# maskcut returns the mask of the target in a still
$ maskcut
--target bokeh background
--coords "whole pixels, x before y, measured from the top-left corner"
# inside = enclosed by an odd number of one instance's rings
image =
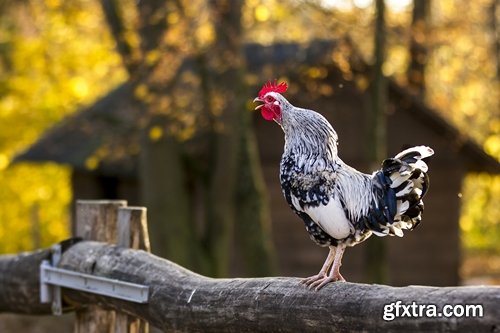
[[[253,112],[252,101],[260,85],[272,78],[288,80],[291,100],[299,106],[313,108],[340,123],[355,111],[359,95],[364,115],[376,112],[389,119],[402,105],[389,96],[391,91],[402,94],[419,109],[429,110],[451,134],[449,148],[460,159],[446,161],[450,174],[449,191],[432,214],[447,222],[435,228],[437,237],[423,239],[435,243],[450,241],[449,261],[456,262],[456,284],[497,284],[500,280],[500,177],[498,173],[500,154],[500,2],[496,0],[413,0],[361,0],[204,0],[186,1],[130,0],[16,1],[0,0],[0,253],[15,253],[47,246],[71,236],[74,199],[124,198],[148,207],[153,251],[199,272],[213,276],[302,275],[320,268],[325,252],[310,242],[300,222],[292,215],[276,214],[283,209],[277,181],[281,129],[265,122]],[[390,142],[410,143],[401,122],[386,121],[386,138],[372,147],[370,133],[377,124],[368,122],[356,136],[349,122],[339,128],[341,150],[353,141],[365,148],[345,159],[367,172],[373,164],[372,151],[395,153]],[[356,282],[412,283],[412,279],[394,279],[369,268],[359,249],[351,269]],[[490,167],[464,168],[471,156],[461,148],[467,145]],[[386,267],[388,247],[366,244],[379,252],[376,267]],[[433,254],[424,251],[429,243],[420,243],[416,229],[413,243],[429,258]],[[423,226],[429,235],[434,233],[424,216]],[[441,185],[446,188],[446,173],[438,173]],[[450,212],[447,201],[456,200],[458,205]],[[463,179],[451,175],[463,169]],[[342,141],[342,133],[352,141]],[[449,255],[441,248],[441,258]]]

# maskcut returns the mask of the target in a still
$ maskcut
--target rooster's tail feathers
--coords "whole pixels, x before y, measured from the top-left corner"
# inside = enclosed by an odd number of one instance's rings
[[[422,199],[429,187],[428,166],[424,160],[434,154],[433,150],[426,146],[417,146],[402,151],[393,158],[386,159],[383,163],[382,169],[375,173],[373,177],[376,189],[374,194],[378,197],[378,208],[383,208],[384,220],[385,223],[378,223],[375,229],[373,225],[370,226],[374,233],[379,236],[392,235],[403,236],[403,230],[409,230],[413,229],[420,223],[424,206]]]

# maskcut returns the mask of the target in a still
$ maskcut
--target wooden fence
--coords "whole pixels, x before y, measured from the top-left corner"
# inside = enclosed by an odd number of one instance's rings
[[[63,311],[77,311],[75,332],[148,332],[148,323],[168,332],[329,332],[352,331],[387,332],[394,331],[428,331],[497,332],[500,328],[500,287],[447,287],[443,288],[420,286],[396,287],[350,283],[333,283],[317,292],[309,290],[299,284],[299,279],[282,277],[243,279],[211,279],[192,272],[169,261],[150,254],[144,208],[126,207],[125,201],[79,201],[77,205],[77,221],[76,236],[83,238],[62,242],[62,254],[57,267],[76,272],[149,286],[148,303],[141,304],[72,289],[62,288]],[[49,248],[32,252],[0,257],[0,312],[32,314],[52,314],[51,304],[40,303],[40,265],[43,260],[51,260],[53,253]]]

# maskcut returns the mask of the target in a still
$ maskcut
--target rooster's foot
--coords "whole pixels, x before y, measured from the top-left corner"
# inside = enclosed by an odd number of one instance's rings
[[[307,284],[308,288],[310,289],[314,289],[317,291],[324,287],[326,284],[339,281],[340,282],[345,282],[345,280],[343,276],[339,273],[329,276],[325,276],[321,278],[319,278]]]
[[[321,273],[305,278],[301,279],[300,283],[305,285],[309,287],[311,284],[319,280],[323,280],[323,279],[327,278],[327,277],[326,273]]]

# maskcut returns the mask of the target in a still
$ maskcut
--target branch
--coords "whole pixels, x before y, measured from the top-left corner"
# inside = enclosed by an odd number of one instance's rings
[[[87,241],[82,241],[64,251],[59,267],[89,274],[143,284],[150,286],[150,299],[148,304],[137,304],[97,295],[64,289],[63,294],[66,301],[76,305],[98,304],[104,307],[135,315],[164,330],[179,332],[273,332],[364,331],[384,332],[389,331],[460,331],[464,332],[492,330],[499,326],[500,310],[497,303],[500,296],[500,287],[448,287],[444,288],[415,286],[397,288],[388,286],[347,283],[330,284],[317,293],[301,286],[297,278],[217,279],[210,279],[191,272],[173,263],[142,251],[121,248],[103,243]],[[0,257],[0,312],[32,313],[45,314],[49,312],[49,306],[38,304],[38,263],[48,257],[48,251],[38,251],[30,254]],[[392,321],[383,321],[384,305],[399,300],[404,304],[434,304],[439,311],[447,304],[482,304],[484,311],[482,318],[467,317],[457,318],[396,318]]]
[[[409,52],[410,52],[410,59],[407,70],[407,78],[409,87],[421,96],[424,96],[425,90],[425,67],[428,60],[428,49],[429,25],[430,13],[431,5],[430,0],[421,0],[417,1],[414,1],[414,6],[412,16]]]
[[[122,60],[129,74],[129,75],[133,75],[138,66],[137,61],[134,61],[133,52],[133,48],[128,42],[125,37],[125,29],[123,20],[116,0],[101,0],[101,6],[105,15],[106,20],[109,26],[116,43],[118,51],[122,58]]]
[[[144,55],[153,50],[158,48],[162,43],[161,40],[167,29],[167,21],[165,18],[167,15],[167,1],[161,0],[144,0],[135,2],[137,7],[140,19],[140,25],[138,31],[141,38],[141,48]]]

